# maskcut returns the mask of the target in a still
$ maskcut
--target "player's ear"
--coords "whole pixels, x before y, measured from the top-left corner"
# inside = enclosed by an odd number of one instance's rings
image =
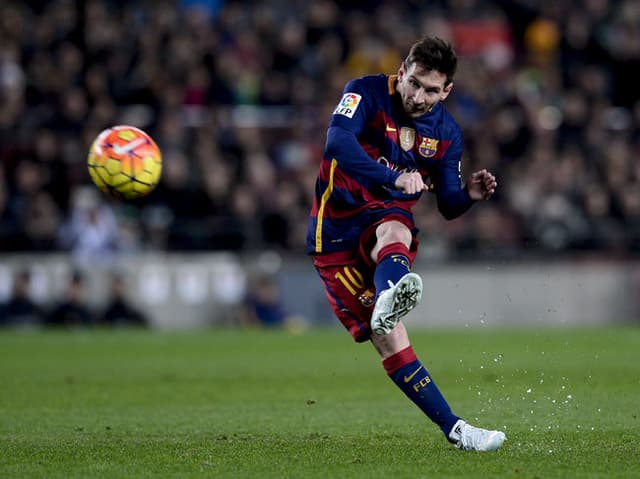
[[[453,89],[453,82],[450,82],[449,84],[445,86],[442,92],[440,100],[441,101],[445,100]]]
[[[401,79],[406,72],[406,65],[404,59],[399,66],[397,73],[399,79]]]

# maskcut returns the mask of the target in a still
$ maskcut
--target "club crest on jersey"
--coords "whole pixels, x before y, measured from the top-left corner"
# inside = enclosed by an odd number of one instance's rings
[[[400,130],[400,145],[404,151],[409,151],[413,149],[415,144],[415,137],[416,133],[415,129],[407,127],[402,127]]]
[[[353,116],[361,100],[361,95],[354,93],[345,93],[333,113],[343,115],[349,118],[353,118]]]
[[[375,294],[368,289],[361,294],[358,298],[362,305],[366,307],[370,307],[374,305],[375,303]]]
[[[425,137],[423,137],[420,144],[418,148],[419,154],[427,158],[432,157],[436,154],[438,147],[439,140],[434,139]]]

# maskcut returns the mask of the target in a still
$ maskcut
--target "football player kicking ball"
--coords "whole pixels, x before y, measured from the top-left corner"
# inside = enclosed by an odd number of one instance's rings
[[[457,58],[451,45],[439,38],[425,37],[414,44],[395,75],[369,75],[349,81],[330,121],[325,151],[319,170],[307,236],[308,251],[320,276],[333,311],[357,342],[371,341],[381,357],[384,368],[395,384],[439,427],[449,441],[464,450],[486,451],[499,450],[506,438],[504,432],[475,428],[453,413],[428,371],[415,354],[401,318],[414,308],[422,296],[422,281],[420,276],[410,271],[418,246],[412,208],[426,190],[435,193],[438,209],[445,218],[453,219],[467,211],[476,201],[490,199],[497,186],[496,178],[486,170],[474,171],[463,186],[459,174],[463,143],[461,130],[441,103],[452,90]]]

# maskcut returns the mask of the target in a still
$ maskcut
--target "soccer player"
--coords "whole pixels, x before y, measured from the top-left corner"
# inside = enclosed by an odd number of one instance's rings
[[[418,243],[412,208],[426,190],[434,193],[439,211],[447,220],[460,216],[477,201],[490,199],[497,186],[496,178],[485,169],[472,173],[463,186],[460,177],[460,163],[463,147],[462,131],[442,104],[452,90],[457,58],[454,49],[448,42],[436,37],[425,37],[414,44],[395,75],[380,74],[361,77],[348,82],[330,120],[325,150],[316,183],[315,196],[308,227],[307,245],[333,311],[357,342],[371,341],[381,358],[386,372],[397,386],[439,427],[449,441],[464,450],[488,451],[499,449],[506,438],[503,432],[475,428],[453,413],[428,371],[416,356],[401,318],[416,306],[422,295],[422,279],[410,270],[417,253]]]

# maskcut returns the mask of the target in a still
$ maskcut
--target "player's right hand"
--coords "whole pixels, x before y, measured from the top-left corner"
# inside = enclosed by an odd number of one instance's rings
[[[402,172],[395,182],[395,188],[401,191],[406,194],[412,195],[428,189],[428,186],[425,184],[421,175],[419,172]]]

